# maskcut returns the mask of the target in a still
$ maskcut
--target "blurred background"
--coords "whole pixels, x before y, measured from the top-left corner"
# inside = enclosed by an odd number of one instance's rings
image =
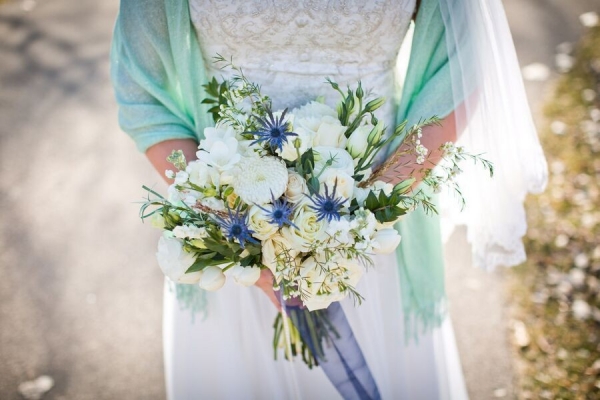
[[[120,131],[107,68],[112,26],[118,9],[118,1],[0,0],[0,399],[163,399],[164,395],[161,340],[162,275],[154,260],[157,232],[142,224],[137,216],[142,183],[162,185],[159,178],[128,137]],[[529,262],[514,269],[486,273],[470,267],[470,256],[464,245],[464,231],[453,234],[447,255],[448,285],[452,317],[471,399],[600,399],[600,162],[600,0],[504,0],[534,116],[549,160],[551,178],[547,192],[528,201],[530,225],[528,236]]]

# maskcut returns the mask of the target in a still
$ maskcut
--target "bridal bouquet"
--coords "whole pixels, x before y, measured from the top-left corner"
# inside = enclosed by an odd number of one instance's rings
[[[355,89],[342,90],[333,80],[327,82],[342,97],[334,110],[318,98],[292,110],[273,110],[271,99],[260,91],[260,87],[247,79],[240,68],[228,63],[235,72],[233,78],[219,83],[215,78],[205,86],[215,125],[205,129],[194,161],[187,161],[181,151],[174,151],[169,160],[177,171],[166,171],[166,176],[175,180],[164,197],[147,187],[148,201],[141,207],[141,218],[150,218],[164,232],[158,243],[158,262],[164,274],[173,282],[198,285],[205,290],[219,290],[227,279],[244,286],[251,286],[258,280],[262,269],[269,269],[274,277],[274,288],[279,294],[283,307],[275,322],[274,348],[284,347],[287,358],[300,354],[309,365],[318,364],[323,352],[323,341],[338,334],[326,311],[329,306],[350,296],[359,303],[362,298],[356,287],[366,269],[373,264],[373,255],[392,253],[402,240],[393,226],[399,218],[420,206],[435,212],[427,186],[437,191],[445,184],[453,185],[453,177],[460,172],[458,164],[466,158],[482,162],[491,172],[491,165],[485,160],[449,143],[435,150],[442,161],[434,171],[430,157],[434,153],[420,143],[422,127],[439,121],[434,116],[408,128],[404,122],[389,133],[375,113],[384,103],[383,97],[367,100],[360,81]],[[401,165],[413,171],[393,186],[380,179],[386,171],[406,159],[413,160]],[[402,138],[402,145],[383,165],[375,167],[376,156],[396,138]],[[422,188],[415,188],[416,175],[422,178]]]

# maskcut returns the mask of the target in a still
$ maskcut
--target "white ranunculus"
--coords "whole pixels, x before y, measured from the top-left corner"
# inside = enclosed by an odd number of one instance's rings
[[[226,278],[222,270],[219,266],[208,266],[200,271],[200,278],[198,284],[200,288],[209,291],[214,291],[218,290],[225,284]]]
[[[373,249],[374,253],[379,254],[389,254],[393,252],[398,246],[401,240],[401,237],[396,230],[392,228],[378,230],[373,237],[374,242]]]
[[[315,133],[313,141],[313,146],[327,146],[339,148],[345,148],[347,140],[344,134],[347,128],[341,124],[337,117],[325,116],[322,117],[319,125]]]
[[[320,192],[325,193],[324,187],[327,186],[329,194],[332,194],[335,186],[336,197],[341,197],[347,200],[344,204],[345,206],[349,206],[351,198],[352,199],[355,183],[354,179],[352,177],[342,170],[334,169],[326,169],[324,173],[319,178],[321,185]]]
[[[241,156],[238,152],[238,141],[233,137],[229,137],[224,139],[214,141],[211,146],[205,149],[206,153],[200,153],[198,158],[206,162],[207,164],[216,168],[219,173],[233,168],[240,160]]]
[[[158,263],[164,275],[165,275],[174,282],[177,282],[194,263],[196,259],[195,255],[184,250],[182,241],[172,236],[171,232],[165,231],[159,240],[158,247],[156,255]]]
[[[218,127],[208,127],[204,129],[204,134],[205,138],[202,140],[200,142],[199,148],[206,150],[210,149],[217,141],[221,141],[225,140],[229,138],[236,138],[236,134],[232,127],[222,125]],[[198,152],[198,158],[202,158],[199,157],[204,153]]]
[[[227,271],[235,283],[247,287],[254,285],[260,277],[260,268],[256,266],[249,267],[245,267],[238,265],[236,265]]]
[[[232,184],[235,191],[246,204],[255,204],[262,205],[271,201],[272,197],[279,198],[286,190],[288,179],[288,172],[284,163],[280,160],[274,157],[252,157],[242,159],[239,164]]]
[[[178,226],[174,228],[172,232],[175,237],[181,239],[186,239],[184,238],[193,239],[200,239],[208,236],[205,228],[188,225]]]
[[[307,207],[299,207],[294,214],[293,222],[296,227],[291,226],[287,226],[281,229],[283,235],[291,244],[294,249],[301,252],[307,252],[310,250],[310,246],[317,241],[323,241],[327,239],[326,226],[326,220],[317,221],[318,217],[314,211]]]
[[[260,207],[254,205],[249,208],[248,213],[249,228],[254,232],[253,236],[260,240],[266,240],[277,232],[278,226],[269,222],[270,218],[266,214]],[[267,209],[271,208],[271,205],[265,205],[266,210]]]
[[[284,143],[281,150],[277,149],[276,152],[279,155],[284,159],[288,161],[294,161],[298,158],[298,154],[302,154],[312,147],[313,139],[314,134],[307,130],[301,127],[297,127],[294,131],[298,136],[287,136],[287,142]],[[295,148],[298,144],[298,149]]]
[[[324,167],[327,161],[332,160],[332,165],[327,168],[329,169],[338,169],[344,171],[350,176],[354,175],[354,162],[351,155],[346,150],[327,146],[319,146],[312,149],[318,154],[315,154],[315,171],[319,174]]]
[[[306,198],[306,194],[308,193],[307,185],[305,180],[302,176],[297,173],[293,171],[288,171],[288,181],[287,188],[285,194],[288,201],[294,203],[299,203]]]
[[[364,156],[368,143],[367,139],[370,133],[374,126],[368,125],[361,125],[352,133],[346,144],[346,148],[352,157],[357,158]]]
[[[277,269],[277,263],[278,259],[287,259],[288,257],[295,257],[298,255],[298,251],[294,250],[290,241],[278,233],[272,236],[268,239],[262,242],[262,264],[269,268],[275,276]]]

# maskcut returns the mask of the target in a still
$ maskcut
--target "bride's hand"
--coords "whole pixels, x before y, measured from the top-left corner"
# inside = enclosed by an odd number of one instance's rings
[[[273,280],[274,278],[272,272],[268,269],[262,269],[261,272],[260,277],[255,284],[258,288],[264,292],[277,309],[277,310],[281,310],[281,306],[280,302],[273,289]]]

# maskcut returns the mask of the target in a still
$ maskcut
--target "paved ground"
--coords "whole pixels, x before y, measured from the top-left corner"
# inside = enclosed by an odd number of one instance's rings
[[[138,205],[130,202],[140,196],[139,184],[159,181],[128,138],[118,130],[115,119],[116,111],[108,78],[108,44],[118,2],[112,1],[10,1],[0,5],[0,324],[0,399],[18,399],[17,384],[47,373],[57,382],[45,399],[159,399],[164,397],[160,335],[162,277],[153,259],[155,232],[141,227],[136,216]],[[448,253],[449,288],[455,328],[472,399],[492,398],[494,389],[505,389],[510,397],[512,378],[507,342],[508,330],[503,313],[504,300],[500,274],[487,275],[468,267],[468,253]],[[579,30],[578,15],[591,9],[595,0],[580,0],[569,5],[559,0],[505,1],[522,63],[538,61],[552,65],[555,44],[576,39]],[[547,83],[527,87],[536,105]],[[465,239],[459,234],[451,238],[455,244]]]

